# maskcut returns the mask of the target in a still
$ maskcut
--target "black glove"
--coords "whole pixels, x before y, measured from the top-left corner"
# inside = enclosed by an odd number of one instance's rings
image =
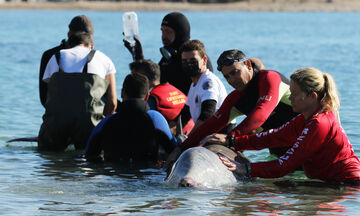
[[[142,46],[138,38],[135,35],[134,39],[135,41],[135,45],[133,46],[131,46],[129,42],[127,40],[123,39],[124,44],[126,48],[127,48],[132,55],[134,61],[140,60],[144,59],[142,48]]]

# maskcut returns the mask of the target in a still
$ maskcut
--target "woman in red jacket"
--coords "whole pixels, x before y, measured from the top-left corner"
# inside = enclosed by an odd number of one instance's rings
[[[302,165],[305,173],[309,178],[318,179],[328,182],[334,182],[360,186],[360,161],[354,153],[353,149],[345,133],[340,124],[338,111],[339,101],[335,83],[331,76],[314,68],[303,68],[294,72],[291,76],[290,88],[291,92],[290,100],[294,111],[302,114],[300,114],[279,128],[252,135],[245,135],[238,137],[227,136],[226,143],[238,150],[259,150],[265,148],[273,147],[292,146],[285,154],[278,159],[273,161],[244,164],[239,163],[220,156],[220,158],[229,169],[241,175],[246,175],[250,177],[275,178],[284,176]],[[210,142],[211,143],[224,142],[223,138],[214,134],[205,138],[202,143]]]

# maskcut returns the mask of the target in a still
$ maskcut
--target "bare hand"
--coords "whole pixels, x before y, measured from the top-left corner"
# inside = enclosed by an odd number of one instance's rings
[[[233,161],[229,159],[223,155],[219,153],[218,154],[219,158],[225,166],[227,166],[229,170],[238,174],[239,175],[243,176],[247,175],[247,169],[245,165],[245,164],[240,163],[235,161]]]
[[[200,145],[211,144],[216,144],[228,146],[229,145],[226,139],[227,135],[225,134],[217,134],[215,133],[206,137],[200,141]]]

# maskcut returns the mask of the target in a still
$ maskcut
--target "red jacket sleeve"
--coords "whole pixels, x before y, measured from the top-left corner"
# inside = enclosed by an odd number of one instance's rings
[[[235,148],[237,151],[250,150],[260,150],[266,148],[286,147],[292,144],[291,141],[296,139],[300,134],[302,130],[305,123],[305,119],[304,119],[303,115],[299,115],[289,121],[285,123],[281,126],[275,129],[271,129],[267,131],[256,134],[248,135],[244,135],[236,137],[236,141]]]
[[[265,162],[251,163],[251,177],[274,178],[281,177],[294,170],[298,167],[303,164],[316,153],[323,143],[327,133],[319,127],[319,122],[315,120],[309,122],[303,129],[298,137],[294,141],[292,137],[296,134],[275,133],[275,132],[269,135],[265,135],[261,137],[257,137],[251,138],[253,142],[254,140],[267,139],[269,143],[268,147],[273,146],[278,146],[276,143],[278,139],[268,139],[268,137],[284,136],[288,137],[289,141],[288,143],[293,143],[293,146],[282,156],[276,160]]]
[[[236,90],[232,92],[227,96],[222,104],[216,113],[197,128],[191,134],[180,146],[183,150],[184,150],[191,147],[197,146],[200,141],[206,136],[219,131],[227,125],[229,121],[231,113],[231,110],[236,103],[243,95],[242,93]]]
[[[257,102],[252,112],[248,114],[246,118],[233,130],[233,134],[237,136],[250,133],[254,130],[258,128],[265,122],[276,107],[279,101],[279,93],[281,78],[276,72],[270,71],[266,71],[268,72],[263,72],[259,74],[259,79],[258,83],[259,89],[259,97]]]

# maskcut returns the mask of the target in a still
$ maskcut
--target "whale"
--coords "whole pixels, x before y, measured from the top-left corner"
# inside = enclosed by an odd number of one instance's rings
[[[214,188],[226,185],[234,185],[245,178],[236,174],[228,169],[220,160],[218,154],[222,154],[232,160],[235,160],[241,163],[251,162],[242,153],[234,151],[227,147],[220,145],[210,145],[203,147],[196,147],[190,148],[183,152],[173,165],[171,170],[165,179],[166,182],[171,185],[183,187],[203,187]]]

